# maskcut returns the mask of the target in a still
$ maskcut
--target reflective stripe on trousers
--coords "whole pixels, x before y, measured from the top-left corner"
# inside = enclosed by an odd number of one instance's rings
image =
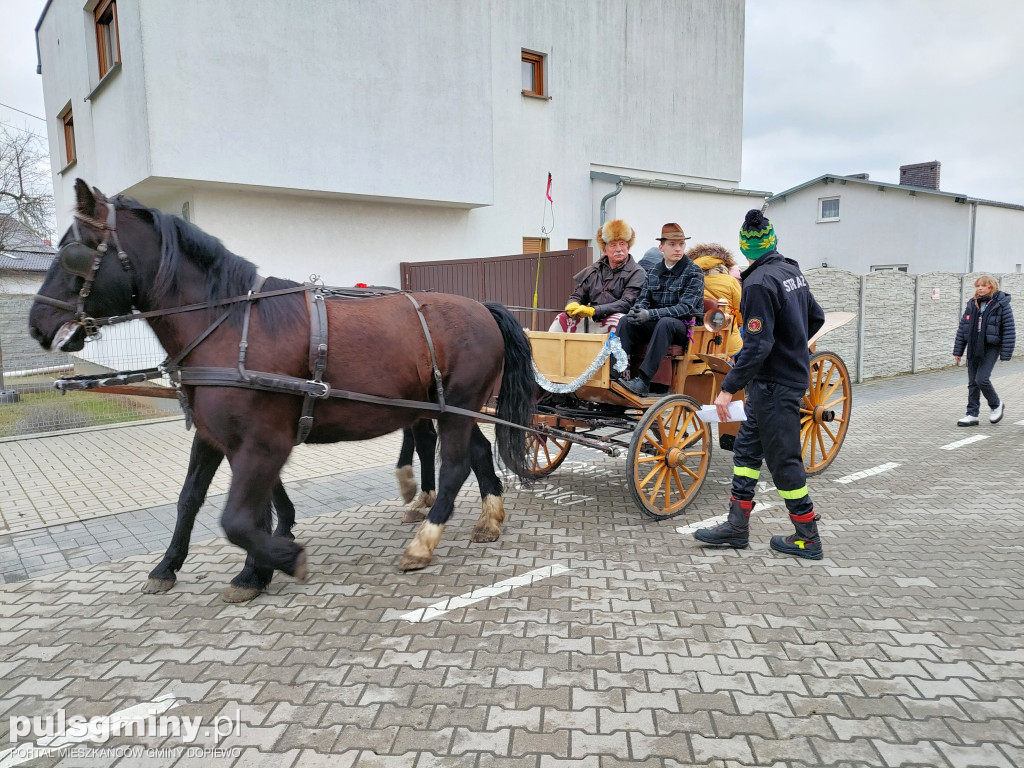
[[[762,463],[766,463],[773,482],[791,514],[802,515],[812,510],[813,506],[806,484],[806,476],[800,445],[800,410],[805,390],[770,382],[751,381],[745,389],[747,418],[741,424],[734,446],[734,474],[732,484],[732,495],[738,499],[749,500],[753,498]]]

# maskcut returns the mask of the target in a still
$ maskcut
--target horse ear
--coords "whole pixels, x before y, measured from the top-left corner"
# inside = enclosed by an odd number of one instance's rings
[[[75,184],[76,200],[76,208],[83,215],[91,217],[95,216],[96,200],[88,185],[80,178],[76,178]]]
[[[105,196],[97,187],[93,186],[92,191],[98,203],[99,202],[107,202],[107,198]]]

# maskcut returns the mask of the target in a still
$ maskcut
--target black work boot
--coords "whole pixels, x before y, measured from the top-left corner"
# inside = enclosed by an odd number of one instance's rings
[[[771,536],[770,545],[772,550],[802,558],[818,560],[823,559],[823,551],[816,523],[821,518],[812,511],[802,515],[789,515],[796,530],[794,534],[787,537],[779,535]]]
[[[624,387],[633,393],[641,397],[645,397],[649,395],[650,389],[650,383],[643,374],[638,374],[637,376],[627,381],[620,382]]]
[[[740,500],[732,496],[727,520],[714,528],[699,529],[693,533],[695,539],[709,546],[741,548],[748,548],[749,526],[749,518],[755,502]]]

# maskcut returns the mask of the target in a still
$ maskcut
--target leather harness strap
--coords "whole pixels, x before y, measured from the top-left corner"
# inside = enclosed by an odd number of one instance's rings
[[[442,376],[437,363],[435,351],[431,335],[419,304],[411,294],[407,293],[405,295],[413,305],[415,309],[423,330],[426,340],[430,356],[433,376],[436,387],[438,403],[441,413],[445,412],[445,403]]]
[[[543,430],[517,424],[480,412],[447,405],[442,409],[439,403],[415,401],[353,392],[333,388],[313,387],[312,382],[295,377],[266,373],[248,372],[245,379],[239,378],[237,370],[232,368],[200,367],[181,368],[181,384],[193,386],[213,386],[246,388],[285,394],[308,394],[316,399],[338,398],[378,405],[409,408],[437,413],[451,413],[536,433],[543,434]]]
[[[310,326],[309,366],[313,376],[312,381],[320,385],[327,363],[328,339],[328,321],[324,297],[319,287],[307,292],[307,303],[309,308]],[[302,411],[299,419],[295,444],[301,444],[307,439],[313,425],[313,411],[316,399],[312,394],[306,393],[303,400]]]

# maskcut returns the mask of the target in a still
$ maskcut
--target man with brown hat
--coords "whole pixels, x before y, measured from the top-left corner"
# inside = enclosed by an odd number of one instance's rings
[[[622,384],[633,393],[642,396],[649,394],[650,382],[671,344],[686,345],[688,338],[688,327],[686,320],[703,312],[704,273],[685,254],[685,242],[688,238],[677,223],[666,223],[658,240],[664,260],[648,272],[646,281],[638,299],[629,314],[619,325],[618,332],[624,350],[628,353],[649,340],[647,351],[636,377]]]
[[[597,232],[596,239],[603,255],[596,263],[582,270],[574,276],[574,289],[563,312],[559,313],[549,331],[554,332],[585,332],[585,319],[592,318],[597,326],[594,333],[614,332],[620,320],[640,294],[646,275],[630,255],[629,250],[635,240],[635,231],[625,220],[612,220],[602,225]]]

